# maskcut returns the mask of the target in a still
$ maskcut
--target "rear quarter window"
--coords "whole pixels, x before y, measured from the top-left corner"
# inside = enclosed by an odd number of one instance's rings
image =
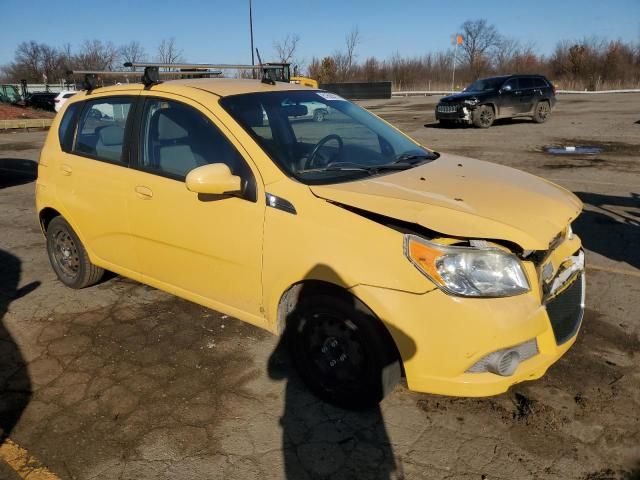
[[[58,129],[58,135],[61,149],[66,152],[70,152],[72,147],[75,128],[78,114],[83,104],[82,102],[70,104],[65,111]]]

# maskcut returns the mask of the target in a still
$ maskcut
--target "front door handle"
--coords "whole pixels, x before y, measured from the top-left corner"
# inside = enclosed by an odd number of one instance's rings
[[[137,193],[138,198],[142,199],[147,200],[151,199],[153,197],[153,193],[151,189],[145,186],[136,186],[135,189],[136,195]]]
[[[63,175],[68,176],[70,176],[72,173],[72,167],[66,164],[62,164],[60,168]]]

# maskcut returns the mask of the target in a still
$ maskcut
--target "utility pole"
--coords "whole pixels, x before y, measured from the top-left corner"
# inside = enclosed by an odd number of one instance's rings
[[[253,27],[252,16],[252,0],[249,0],[249,9],[250,31],[251,52],[251,56],[252,66],[255,66],[254,51]],[[252,70],[252,75],[254,79],[256,78],[255,69]]]
[[[451,90],[453,94],[454,93],[455,83],[455,72],[457,56],[457,48],[460,43],[461,45],[463,41],[463,37],[460,35],[456,35],[456,40],[454,50],[453,66],[452,81],[452,86]]]

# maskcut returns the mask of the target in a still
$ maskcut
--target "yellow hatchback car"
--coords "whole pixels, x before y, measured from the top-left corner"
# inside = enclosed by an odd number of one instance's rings
[[[98,88],[72,97],[54,121],[41,154],[36,191],[37,210],[52,267],[65,286],[82,289],[99,281],[105,268],[287,337],[294,363],[307,385],[321,397],[343,407],[358,408],[378,403],[405,374],[410,390],[457,396],[487,396],[504,392],[515,383],[538,378],[573,345],[583,317],[585,284],[583,251],[570,226],[583,205],[571,192],[535,176],[495,164],[431,151],[364,109],[330,92],[288,84],[232,79],[191,79]],[[309,118],[308,105],[321,103],[327,108],[322,123]]]

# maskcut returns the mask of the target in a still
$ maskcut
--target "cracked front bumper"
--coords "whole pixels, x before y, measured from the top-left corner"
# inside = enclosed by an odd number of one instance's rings
[[[416,294],[362,285],[353,288],[353,293],[372,309],[387,326],[396,343],[402,359],[408,385],[411,390],[445,395],[474,397],[495,395],[503,392],[516,383],[540,378],[575,342],[581,322],[584,305],[584,270],[567,281],[567,298],[581,300],[579,318],[574,318],[569,335],[559,342],[557,322],[550,307],[552,300],[547,303],[543,290],[534,288],[527,294],[505,298],[467,298],[452,296],[436,289],[423,294]],[[503,376],[488,372],[472,373],[467,370],[491,352],[522,344],[534,339],[537,344],[538,353],[520,363],[512,375]],[[558,248],[551,257],[568,258],[579,246],[579,240]],[[536,268],[531,262],[524,262],[530,280],[539,278]],[[580,282],[581,289],[576,298],[574,282]]]

